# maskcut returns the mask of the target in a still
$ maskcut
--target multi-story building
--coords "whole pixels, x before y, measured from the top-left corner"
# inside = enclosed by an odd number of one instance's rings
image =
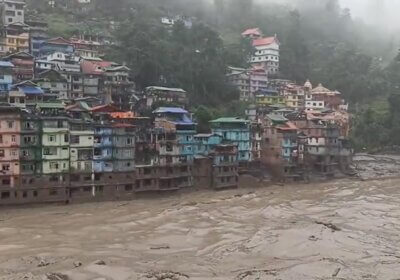
[[[249,100],[252,98],[250,88],[250,71],[246,69],[242,68],[233,67],[229,67],[228,70],[227,79],[230,84],[234,86],[239,90],[240,94],[240,99],[244,101]]]
[[[13,70],[13,82],[16,83],[33,79],[34,75],[34,57],[30,54],[26,52],[17,52],[19,53],[14,53],[3,58],[3,60],[11,62],[14,65]]]
[[[256,92],[255,103],[260,107],[270,106],[279,105],[285,107],[286,105],[285,97],[279,94],[279,93],[276,89],[270,88],[269,89],[261,91]]]
[[[60,186],[68,185],[68,174],[70,170],[70,140],[68,118],[63,116],[57,116],[50,114],[42,116],[42,133],[41,137],[42,149],[42,172],[43,176],[49,177],[54,184]]]
[[[282,94],[285,98],[287,107],[299,110],[305,108],[305,90],[303,86],[301,86],[294,84],[288,84],[283,87]]]
[[[24,10],[25,6],[25,1],[19,0],[1,0],[0,3],[1,10],[2,24],[3,26],[15,23],[24,23],[25,14]]]
[[[65,39],[61,37],[56,37],[58,38],[52,38],[42,42],[39,47],[39,55],[42,56],[46,56],[54,53],[58,53],[71,54],[74,52],[74,47],[72,43],[68,40]]]
[[[237,145],[229,144],[223,145],[216,145],[211,153],[213,161],[212,166],[212,187],[216,189],[238,187],[239,178],[238,169],[239,165],[238,158],[238,149]]]
[[[20,168],[19,155],[21,131],[21,118],[20,111],[16,108],[7,104],[2,104],[0,107],[0,129],[1,127],[0,136],[0,188],[1,192],[0,195],[0,199],[9,198],[16,195],[13,191],[19,184]]]
[[[57,71],[53,69],[51,69],[42,72],[36,75],[36,79],[34,81],[43,91],[47,95],[53,95],[55,99],[59,99],[66,100],[68,99],[68,82],[66,78]]]
[[[17,52],[29,52],[29,26],[23,23],[15,23],[2,27],[2,35],[0,39],[0,54],[4,55]]]
[[[20,152],[19,150],[21,176],[20,185],[26,192],[26,196],[32,196],[32,192],[36,190],[36,185],[40,183],[39,179],[41,174],[42,167],[41,164],[42,160],[41,137],[41,122],[40,117],[30,113],[22,112],[21,115],[21,125],[20,148]]]
[[[38,57],[40,56],[40,49],[41,45],[49,39],[48,32],[48,23],[44,21],[37,18],[30,18],[26,20],[25,21],[25,25],[26,23],[29,27],[30,42],[29,43],[30,51],[29,51],[33,56]]]
[[[151,86],[146,88],[144,94],[145,94],[146,104],[147,107],[152,108],[167,104],[173,106],[177,106],[186,107],[188,103],[188,98],[187,93],[185,90],[178,88],[169,88],[163,87]]]
[[[266,71],[268,75],[275,75],[279,73],[280,48],[280,43],[276,35],[273,37],[269,37],[254,39],[252,43],[253,46],[256,50],[252,57],[251,56],[250,62],[253,68],[262,68]]]
[[[11,88],[11,86],[13,82],[12,76],[13,72],[13,68],[14,66],[11,62],[5,61],[0,61],[0,95],[6,94]]]
[[[212,126],[212,133],[214,133],[223,136],[223,141],[238,146],[238,161],[242,163],[248,163],[251,159],[251,153],[250,128],[250,121],[244,119],[238,118],[220,118],[210,122]]]
[[[217,145],[221,144],[222,140],[222,136],[217,134],[207,133],[209,134],[198,134],[194,135],[195,147],[195,155],[200,155],[207,156],[212,152],[214,147]]]
[[[104,88],[105,100],[107,104],[112,103],[121,109],[130,109],[131,99],[132,94],[134,89],[134,83],[129,79],[129,75],[130,69],[123,65],[118,66],[112,66],[105,68],[105,75]]]

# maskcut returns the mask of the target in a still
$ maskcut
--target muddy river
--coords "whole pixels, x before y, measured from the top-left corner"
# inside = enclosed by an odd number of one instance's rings
[[[147,198],[126,202],[114,202],[59,206],[51,206],[29,209],[0,210],[0,279],[100,280],[155,279],[278,279],[286,280],[317,279],[400,279],[400,179],[361,181],[345,180],[316,184],[275,186],[271,185],[262,187],[248,181],[246,188],[219,192],[207,191],[176,194],[159,198]]]

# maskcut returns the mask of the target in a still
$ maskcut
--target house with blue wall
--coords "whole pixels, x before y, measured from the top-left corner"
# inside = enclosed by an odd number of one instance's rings
[[[197,134],[194,136],[195,146],[195,154],[198,155],[208,156],[213,150],[214,147],[222,143],[222,136],[217,134],[210,133],[208,134]]]
[[[14,65],[10,62],[6,61],[0,61],[0,94],[9,91],[13,82],[13,80],[12,78]]]
[[[94,171],[95,173],[108,172],[112,172],[113,168],[112,153],[113,153],[112,146],[113,146],[112,139],[112,128],[110,124],[101,124],[95,125],[94,134],[94,150],[93,159]]]
[[[192,163],[194,159],[195,149],[195,142],[194,137],[196,133],[196,123],[193,122],[191,116],[188,111],[182,108],[176,107],[161,107],[152,112],[155,116],[155,127],[162,128],[176,134],[175,140],[178,147],[178,154],[174,154],[179,157],[179,162]]]
[[[251,151],[250,128],[250,121],[243,119],[235,117],[226,117],[210,121],[212,128],[212,133],[222,136],[223,142],[229,143],[238,146],[238,162],[249,162],[251,159]]]

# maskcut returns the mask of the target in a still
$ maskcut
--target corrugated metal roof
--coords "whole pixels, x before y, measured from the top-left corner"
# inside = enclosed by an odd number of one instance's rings
[[[175,113],[186,114],[189,112],[184,109],[179,107],[160,107],[153,111],[153,113]]]
[[[5,61],[0,61],[0,67],[14,67],[14,66],[11,62]]]
[[[249,121],[241,118],[235,117],[224,117],[215,120],[209,121],[212,123],[249,123]]]
[[[22,86],[18,88],[26,94],[29,95],[39,95],[44,94],[43,90],[39,87],[26,86]]]
[[[180,88],[171,88],[155,86],[150,86],[146,88],[146,92],[147,90],[151,90],[168,91],[179,92],[186,93],[186,91]]]

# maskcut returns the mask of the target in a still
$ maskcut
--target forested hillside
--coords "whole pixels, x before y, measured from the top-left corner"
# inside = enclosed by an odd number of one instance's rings
[[[199,114],[206,119],[212,115],[238,111],[243,108],[234,89],[227,85],[224,78],[228,65],[245,67],[248,54],[251,50],[239,35],[245,28],[260,27],[267,36],[276,34],[281,42],[281,77],[303,83],[308,78],[314,83],[322,83],[332,89],[340,90],[351,105],[351,109],[356,115],[355,119],[354,140],[358,147],[374,148],[383,145],[396,144],[400,134],[400,127],[396,114],[399,86],[399,61],[397,56],[398,40],[389,34],[382,33],[377,28],[356,21],[352,18],[350,10],[341,8],[337,0],[294,0],[287,4],[278,4],[272,1],[232,0],[95,0],[85,9],[76,6],[72,0],[60,0],[55,8],[48,7],[48,0],[28,0],[30,13],[39,16],[46,14],[51,30],[59,35],[70,35],[77,32],[96,32],[109,35],[114,43],[106,53],[109,58],[125,63],[133,70],[132,74],[139,89],[149,85],[162,85],[186,88],[190,93],[192,105],[199,106]],[[160,23],[161,16],[179,17],[192,19],[193,25],[190,29],[181,22],[168,29]],[[370,133],[379,132],[379,137],[372,137]]]

